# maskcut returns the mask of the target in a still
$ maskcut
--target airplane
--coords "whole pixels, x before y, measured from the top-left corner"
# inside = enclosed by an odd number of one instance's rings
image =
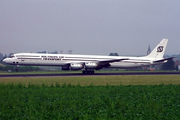
[[[173,58],[174,57],[167,58],[163,58],[164,53],[168,42],[168,39],[162,39],[160,42],[149,55],[140,57],[136,57],[118,56],[109,56],[89,55],[85,55],[65,54],[51,54],[31,53],[21,53],[13,54],[8,58],[3,59],[3,62],[10,65],[16,65],[16,69],[17,73],[19,71],[19,67],[20,65],[35,66],[57,66],[61,67],[62,70],[82,70],[83,75],[84,74],[94,74],[94,70],[99,70],[103,68],[121,68],[123,69],[140,67],[149,66],[158,64],[162,64]]]

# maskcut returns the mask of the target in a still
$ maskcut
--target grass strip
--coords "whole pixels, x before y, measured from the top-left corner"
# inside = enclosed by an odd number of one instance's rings
[[[90,85],[92,84],[96,86],[100,85],[105,86],[108,84],[109,85],[158,85],[162,84],[166,85],[171,84],[180,84],[180,75],[169,75],[147,76],[129,76],[123,75],[125,76],[88,76],[70,77],[26,77],[8,78],[0,78],[0,83],[7,84],[11,83],[15,84],[19,84],[19,83],[23,84],[27,86],[30,82],[30,84],[40,85],[43,83],[49,86],[53,84],[54,85],[57,83],[61,85],[65,83],[65,84],[78,85],[78,84],[82,86]]]

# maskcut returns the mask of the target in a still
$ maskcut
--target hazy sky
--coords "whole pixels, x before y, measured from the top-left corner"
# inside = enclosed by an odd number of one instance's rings
[[[110,52],[116,52],[120,55],[145,55],[150,44],[152,50],[163,38],[168,38],[169,40],[165,54],[171,55],[172,54],[180,54],[180,0],[0,0],[0,53],[4,53],[9,54],[9,53],[26,52],[49,51],[49,52],[56,51],[63,51],[63,53],[68,53],[68,50],[73,50],[73,54],[86,54],[109,55]]]

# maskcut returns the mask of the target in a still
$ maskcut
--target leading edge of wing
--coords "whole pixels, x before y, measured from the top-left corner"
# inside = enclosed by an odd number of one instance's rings
[[[99,65],[104,65],[104,64],[112,63],[112,62],[119,62],[124,60],[129,60],[129,58],[122,58],[122,59],[109,59],[109,60],[100,60],[100,61],[97,60],[97,61],[93,61],[95,63],[99,64]],[[88,62],[84,62],[82,61],[82,62],[72,62],[73,61],[66,63],[65,65],[69,65],[74,63],[75,64],[78,63],[78,64],[85,64],[85,63],[88,63]],[[91,62],[89,61],[89,62]]]

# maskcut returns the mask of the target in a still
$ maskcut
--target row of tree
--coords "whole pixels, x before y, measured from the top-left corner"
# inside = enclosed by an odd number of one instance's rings
[[[169,60],[165,63],[162,65],[161,69],[164,70],[178,70],[178,66],[175,66],[175,62],[171,59]]]
[[[1,52],[0,54],[0,62],[3,58],[7,57],[6,53],[4,56]]]
[[[21,66],[20,68],[19,66],[19,71],[24,72],[35,71],[39,71],[40,70],[39,67],[25,66]],[[15,72],[16,71],[16,67],[8,65],[4,66],[0,66],[0,71],[8,71]]]

